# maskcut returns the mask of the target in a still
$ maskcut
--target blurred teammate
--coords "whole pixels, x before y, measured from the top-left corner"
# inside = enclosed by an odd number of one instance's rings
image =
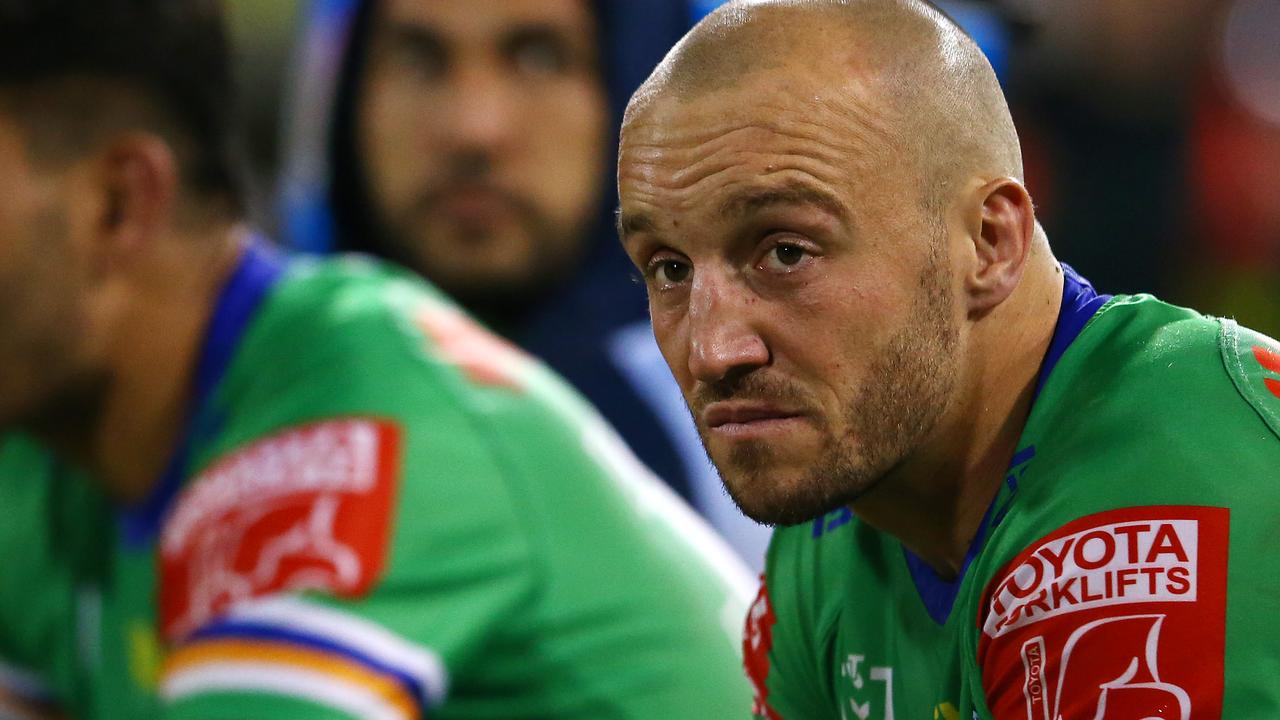
[[[730,553],[676,498],[648,476],[605,425],[547,371],[480,329],[429,286],[369,260],[285,263],[247,234],[227,153],[229,92],[218,4],[196,0],[29,0],[0,6],[0,409],[0,509],[0,716],[99,718],[547,718],[728,717],[743,710],[745,687],[727,624],[745,610],[750,590]]]
[[[1280,591],[1280,563],[1272,556],[1280,509],[1280,344],[1249,330],[1141,295],[1109,297],[1055,260],[1022,182],[1018,141],[997,82],[979,50],[947,19],[917,0],[735,3],[713,15],[678,45],[634,98],[624,125],[620,165],[621,221],[626,249],[646,277],[655,331],[731,494],[752,518],[782,524],[770,546],[766,581],[749,616],[744,643],[759,718],[1078,720],[1104,718],[1271,718],[1280,713],[1280,625],[1273,614]]]
[[[768,531],[737,513],[709,464],[653,340],[640,285],[618,281],[633,273],[617,245],[610,209],[615,132],[627,97],[688,25],[685,0],[509,0],[479,3],[468,0],[388,0],[360,2],[315,2],[299,74],[285,186],[291,246],[312,249],[356,249],[396,260],[421,273],[503,335],[552,366],[598,407],[648,466],[702,511],[745,557],[761,562]]]

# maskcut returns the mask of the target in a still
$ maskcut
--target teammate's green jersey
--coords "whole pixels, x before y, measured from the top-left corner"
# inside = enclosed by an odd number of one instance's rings
[[[600,419],[549,373],[476,325],[424,284],[373,262],[351,259],[278,267],[266,252],[252,248],[219,300],[200,361],[194,410],[184,444],[153,497],[135,508],[113,507],[92,482],[20,435],[6,440],[0,458],[0,717],[40,717],[52,712],[79,719],[336,718],[722,718],[745,714],[750,699],[735,637],[752,592],[749,576],[697,518],[637,464]]]
[[[768,557],[765,585],[749,615],[744,643],[747,668],[756,686],[755,716],[777,720],[1146,720],[1271,719],[1280,717],[1280,562],[1272,554],[1280,542],[1280,344],[1224,320],[1210,319],[1142,295],[1107,300],[1068,270],[1064,309],[1015,458],[956,582],[944,582],[897,541],[843,511],[776,533]]]

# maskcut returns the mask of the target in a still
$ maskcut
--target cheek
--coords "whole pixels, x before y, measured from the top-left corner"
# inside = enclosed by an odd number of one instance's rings
[[[650,315],[654,336],[663,357],[680,387],[686,391],[693,385],[689,369],[689,344],[686,324],[682,314],[673,309],[660,307],[650,300]]]
[[[527,140],[528,154],[521,165],[529,191],[541,197],[545,207],[562,222],[578,222],[598,201],[604,187],[604,171],[608,155],[607,144],[608,113],[604,96],[592,83],[566,81],[555,88],[530,98],[522,123]]]
[[[405,83],[381,78],[374,73],[366,83],[356,120],[356,147],[358,159],[375,196],[394,208],[410,201],[421,191],[419,177],[438,163],[431,151],[429,126],[423,119],[428,117],[418,93],[412,92]]]

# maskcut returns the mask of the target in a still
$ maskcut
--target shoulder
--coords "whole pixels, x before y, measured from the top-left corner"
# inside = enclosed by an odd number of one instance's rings
[[[528,583],[528,538],[511,489],[521,478],[503,458],[498,439],[476,419],[491,406],[523,395],[514,378],[518,363],[492,349],[502,344],[425,285],[376,262],[352,258],[309,264],[291,271],[255,317],[198,427],[184,486],[166,515],[160,535],[161,611],[166,638],[181,638],[239,602],[283,592],[317,591],[342,601],[359,601],[389,585],[421,585],[422,576],[477,564],[500,566],[513,584]]]
[[[1241,329],[1231,321],[1208,317],[1143,296],[1117,299],[1101,310],[1061,360],[1036,401],[1023,433],[1023,445],[1032,447],[1035,456],[1022,472],[1029,479],[1020,485],[1020,511],[1062,513],[1062,523],[1082,514],[1135,504],[1189,504],[1230,505],[1258,495],[1257,477],[1280,460],[1280,397],[1270,393],[1269,379],[1280,375],[1267,369],[1275,342]],[[1280,502],[1280,489],[1263,493]]]
[[[1226,322],[1144,297],[1119,299],[1094,318],[1045,386],[1024,432],[1023,462],[1011,472],[987,545],[972,567],[976,582],[971,587],[977,619],[975,653],[994,716],[1023,712],[1030,701],[1036,716],[1091,714],[1104,700],[1097,688],[1115,687],[1114,696],[1137,697],[1141,677],[1148,701],[1175,702],[1185,717],[1190,708],[1222,706],[1227,618],[1251,617],[1255,597],[1274,594],[1280,586],[1275,572],[1252,572],[1240,566],[1242,560],[1266,549],[1280,506],[1280,487],[1274,483],[1280,444],[1266,412],[1271,341]],[[1136,700],[1125,709],[1140,714],[1151,709]]]

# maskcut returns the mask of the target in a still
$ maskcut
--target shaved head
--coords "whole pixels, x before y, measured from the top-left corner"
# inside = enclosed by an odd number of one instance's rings
[[[920,0],[756,0],[729,2],[703,20],[668,55],[633,98],[624,121],[624,128],[666,99],[682,102],[746,87],[805,83],[814,103],[835,106],[849,121],[848,132],[867,136],[864,154],[896,166],[908,160],[910,172],[924,183],[930,204],[942,198],[946,189],[968,175],[1024,177],[1018,140],[1003,94],[991,66],[972,39],[933,6]]]
[[[626,251],[645,279],[654,334],[726,486],[746,514],[762,522],[793,523],[848,505],[866,517],[881,516],[874,508],[916,507],[944,471],[930,464],[970,436],[987,397],[975,389],[994,377],[1010,382],[1001,392],[1022,391],[1004,364],[1027,326],[1051,329],[1062,282],[1024,186],[1017,136],[995,74],[974,41],[937,9],[922,0],[760,0],[727,4],[700,23],[673,49],[632,99],[623,123],[618,165],[620,238]]]

